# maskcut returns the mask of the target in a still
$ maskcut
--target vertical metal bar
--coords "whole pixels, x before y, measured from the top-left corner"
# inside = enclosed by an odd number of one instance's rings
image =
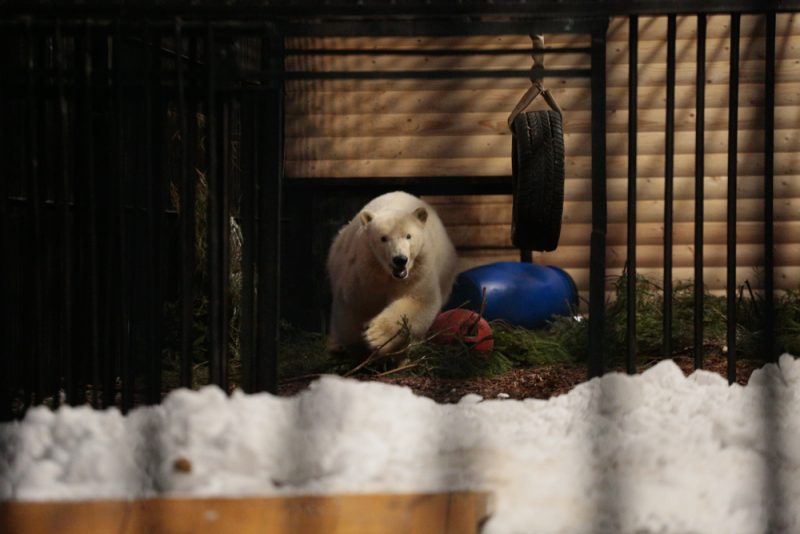
[[[101,292],[100,325],[102,390],[101,407],[113,406],[115,401],[117,368],[115,358],[118,335],[114,326],[119,319],[116,315],[116,304],[119,300],[118,286],[113,277],[114,251],[118,245],[115,239],[115,220],[112,204],[116,196],[116,181],[107,179],[109,171],[113,166],[113,158],[109,157],[114,148],[112,137],[108,135],[109,123],[109,106],[111,102],[112,74],[109,55],[112,50],[111,36],[109,29],[101,29],[95,37],[92,49],[97,62],[94,71],[95,99],[99,98],[101,134],[96,136],[99,171],[96,171],[100,178],[97,182],[98,238],[98,277],[102,281]]]
[[[704,294],[703,271],[703,226],[705,194],[705,143],[706,81],[706,14],[699,14],[697,18],[697,78],[695,82],[695,88],[697,95],[695,103],[694,194],[694,369],[703,369],[703,307]]]
[[[704,277],[703,266],[704,244],[704,160],[705,156],[704,143],[705,91],[705,65],[707,20],[705,14],[698,14],[697,19],[696,93],[695,156],[695,210],[694,243],[694,363],[695,369],[702,369],[704,358]]]
[[[127,256],[129,249],[126,214],[126,163],[125,111],[128,94],[123,89],[123,75],[126,64],[123,54],[124,38],[121,19],[115,22],[114,46],[112,60],[114,75],[115,135],[117,172],[115,179],[118,194],[115,200],[115,205],[118,248],[118,255],[116,259],[116,273],[119,290],[118,314],[120,323],[117,327],[120,341],[119,346],[119,355],[121,382],[121,408],[124,414],[133,406],[134,399],[135,379],[131,359],[130,342],[129,274]]]
[[[164,212],[163,193],[163,180],[159,157],[161,140],[160,47],[160,34],[152,32],[149,26],[146,31],[145,88],[145,152],[148,194],[147,246],[149,250],[150,261],[147,268],[149,272],[149,315],[147,323],[149,343],[147,357],[147,403],[156,403],[160,401],[161,376],[161,321],[163,310],[162,290],[163,270],[161,250]]]
[[[266,296],[269,284],[267,262],[270,255],[268,244],[269,234],[269,198],[268,198],[270,158],[262,152],[259,155],[255,178],[258,195],[257,218],[257,244],[258,248],[256,302],[257,313],[256,352],[254,356],[252,368],[252,382],[254,391],[272,390],[267,385],[265,369],[271,360],[269,344],[270,333],[265,318],[272,303]],[[269,113],[270,92],[274,80],[268,79],[263,83],[264,97],[259,99],[257,105],[258,113],[260,117],[255,126],[256,136],[273,155],[275,138],[269,134],[276,128]],[[262,38],[261,69],[271,73],[272,65],[270,60],[273,53],[271,44],[272,38],[270,31],[266,31]]]
[[[35,175],[35,214],[34,220],[36,240],[35,246],[36,254],[35,258],[36,268],[32,271],[37,289],[35,294],[38,301],[38,318],[35,324],[39,357],[39,369],[36,382],[36,394],[37,402],[43,402],[51,391],[50,385],[55,377],[52,354],[53,344],[52,328],[55,322],[52,306],[46,305],[45,296],[48,290],[49,273],[46,261],[48,257],[48,240],[44,237],[49,234],[47,226],[49,219],[46,207],[48,175],[52,165],[49,159],[49,147],[47,133],[50,129],[48,103],[49,89],[48,60],[46,48],[48,47],[47,34],[34,37],[41,43],[37,48],[34,44],[34,53],[38,56],[34,61],[34,87],[35,99],[34,108],[35,154],[37,168]]]
[[[42,40],[42,49],[39,54],[41,80],[37,105],[41,109],[38,143],[42,152],[40,192],[41,212],[43,217],[41,259],[41,265],[42,311],[44,315],[40,317],[43,341],[43,368],[41,372],[40,381],[44,396],[50,397],[53,406],[60,402],[58,385],[60,381],[59,365],[60,359],[58,352],[60,304],[54,290],[59,284],[54,266],[59,250],[58,244],[56,216],[56,164],[53,157],[57,152],[57,140],[51,134],[56,128],[57,103],[55,97],[55,81],[54,32],[49,28]]]
[[[207,250],[210,285],[209,312],[210,329],[209,342],[209,382],[224,387],[225,373],[225,363],[227,359],[227,341],[224,334],[225,312],[222,275],[223,271],[222,256],[223,239],[221,233],[223,212],[217,154],[218,146],[216,88],[216,49],[213,25],[209,22],[207,26],[206,51],[207,130],[208,148],[207,166],[208,194],[207,212],[208,246]]]
[[[142,246],[142,279],[145,285],[143,297],[145,311],[144,324],[144,364],[145,398],[149,401],[151,384],[149,363],[151,354],[155,349],[155,332],[153,323],[154,319],[151,315],[154,304],[154,293],[153,286],[155,279],[153,251],[154,221],[153,191],[154,187],[152,146],[153,142],[152,135],[153,131],[152,122],[153,107],[152,100],[152,56],[149,52],[149,45],[152,35],[152,31],[149,24],[145,22],[143,28],[143,36],[142,47],[144,55],[144,77],[142,89],[143,93],[144,149],[143,181],[144,193],[144,242]],[[139,374],[138,363],[134,356],[134,375]],[[136,403],[136,389],[133,396]],[[134,310],[140,312],[134,304]]]
[[[178,104],[178,115],[181,143],[180,168],[180,213],[181,281],[181,338],[180,383],[181,387],[191,387],[192,377],[192,350],[193,306],[194,297],[193,288],[194,260],[195,256],[194,227],[194,211],[195,207],[194,182],[189,179],[190,171],[188,157],[188,138],[182,51],[182,22],[180,18],[175,18],[175,61]]]
[[[29,382],[30,386],[25,397],[26,407],[31,402],[38,403],[42,401],[44,393],[42,379],[44,372],[44,359],[43,334],[40,329],[43,310],[43,283],[42,268],[43,260],[41,256],[43,251],[42,235],[40,178],[38,152],[38,134],[37,125],[39,116],[36,99],[42,95],[37,92],[34,36],[30,21],[27,21],[25,31],[26,40],[27,106],[27,144],[26,149],[28,173],[28,185],[26,197],[31,227],[27,250],[28,270],[27,275],[31,289],[32,299],[27,320],[33,340],[31,344],[32,353]]]
[[[70,142],[69,138],[68,105],[65,93],[65,85],[64,81],[66,66],[64,39],[60,21],[56,24],[55,35],[56,87],[57,92],[59,123],[59,165],[60,169],[59,180],[61,207],[60,237],[61,243],[61,283],[63,293],[61,303],[59,331],[60,359],[59,371],[63,378],[63,385],[67,402],[75,403],[75,390],[73,382],[72,325],[72,237],[69,159]]]
[[[775,50],[776,12],[766,13],[765,69],[764,130],[764,241],[765,267],[764,288],[765,322],[764,351],[768,361],[775,361],[777,355],[775,351],[774,274],[774,127],[775,75]]]
[[[119,373],[120,330],[118,325],[122,319],[119,312],[120,292],[120,283],[116,275],[117,265],[122,255],[122,243],[117,239],[119,219],[116,214],[116,203],[120,193],[118,179],[105,179],[106,189],[106,196],[103,200],[105,227],[104,272],[106,297],[105,306],[105,319],[103,328],[106,341],[103,354],[105,365],[103,392],[103,400],[106,407],[116,405],[117,393],[117,377]],[[110,111],[114,109],[110,106],[116,105],[114,94],[116,87],[114,54],[117,43],[114,29],[108,29],[102,37],[105,42],[103,76],[103,106]],[[108,135],[109,130],[115,126],[113,120],[103,122],[104,133],[103,144],[105,153],[111,155],[118,148],[113,135]],[[104,163],[104,175],[114,169],[117,158],[106,156]]]
[[[590,377],[602,375],[604,371],[605,288],[605,258],[607,218],[606,165],[606,149],[605,145],[606,125],[606,22],[592,31],[591,54],[591,78],[592,166],[592,226],[590,260],[589,347],[588,373]]]
[[[151,356],[156,349],[154,317],[152,313],[155,308],[155,249],[154,245],[155,231],[155,208],[154,197],[155,181],[153,159],[153,94],[152,87],[153,55],[149,50],[152,31],[149,24],[145,23],[143,35],[144,61],[144,135],[145,139],[144,154],[144,179],[146,215],[145,226],[144,258],[145,284],[146,290],[145,302],[146,306],[145,345],[145,396],[148,403],[152,398],[152,379]]]
[[[254,371],[256,342],[255,335],[255,258],[257,238],[255,216],[257,206],[256,185],[255,177],[258,176],[260,151],[261,144],[258,135],[258,122],[262,117],[255,111],[259,108],[260,94],[254,96],[248,95],[242,99],[242,161],[247,162],[242,178],[241,210],[242,248],[242,275],[240,340],[242,367],[242,383],[248,392],[255,391],[255,375]]]
[[[13,297],[0,300],[0,335],[5,341],[0,353],[0,423],[13,419],[12,397],[12,386],[18,389],[20,385],[17,371],[19,362],[11,358],[18,346],[13,336],[13,329],[20,330],[19,323],[12,329],[11,316],[21,316],[18,297]],[[8,229],[10,221],[10,208],[9,203],[10,179],[0,180],[0,250],[11,250],[11,236]],[[6,255],[0,259],[0,291],[9,295],[11,287],[18,279],[14,271],[18,271]],[[13,110],[10,102],[11,84],[5,79],[0,79],[0,120],[9,124],[14,120]],[[14,51],[18,50],[16,27],[10,27],[4,35],[6,46],[2,56],[8,65],[18,66],[17,62],[12,60]],[[0,129],[0,147],[10,147],[10,128]],[[12,157],[5,157],[0,160],[0,171],[5,175],[11,167]]]
[[[737,218],[736,214],[737,198],[738,106],[740,19],[738,12],[731,15],[729,101],[728,148],[727,229],[727,286],[726,290],[727,302],[727,376],[730,384],[736,381],[736,326],[737,322],[736,311],[736,230]]]
[[[94,127],[93,80],[93,68],[91,47],[92,37],[92,27],[87,21],[84,32],[83,63],[83,89],[84,139],[85,177],[87,181],[87,217],[89,245],[89,274],[90,344],[92,392],[91,401],[93,406],[98,406],[98,391],[100,384],[99,325],[98,272],[97,263],[98,259],[97,248],[97,185],[95,181]]]
[[[265,116],[261,123],[267,127],[265,161],[257,178],[259,190],[259,218],[258,311],[258,353],[256,358],[255,383],[257,389],[275,392],[277,388],[277,369],[279,334],[280,302],[281,219],[283,168],[283,94],[284,88],[282,78],[279,76],[270,81],[271,89],[264,108]],[[279,72],[284,66],[283,37],[269,30],[264,38],[270,45],[262,60],[270,72]]]
[[[533,257],[532,250],[528,249],[520,249],[520,262],[527,263],[532,263],[533,261]]]
[[[219,282],[222,300],[220,309],[222,320],[220,324],[221,341],[225,348],[221,362],[220,373],[220,386],[227,391],[228,379],[228,360],[229,356],[230,320],[229,311],[231,307],[230,280],[230,263],[231,259],[230,248],[231,241],[230,208],[230,199],[231,177],[230,169],[231,155],[230,151],[232,126],[230,100],[221,100],[218,105],[217,110],[221,119],[221,128],[218,132],[218,152],[221,156],[218,161],[218,194],[220,213],[219,225],[220,247],[219,264],[221,268],[219,275]],[[230,59],[230,55],[225,55],[226,59]]]
[[[636,353],[637,349],[636,336],[636,285],[637,279],[636,260],[636,248],[637,236],[636,231],[637,169],[638,69],[638,17],[634,15],[629,17],[629,69],[628,106],[629,111],[628,124],[628,181],[627,204],[627,273],[626,286],[627,304],[626,341],[627,348],[626,355],[626,371],[630,374],[636,373]]]
[[[667,44],[667,65],[665,151],[665,181],[664,204],[663,277],[663,320],[662,343],[662,357],[666,359],[671,358],[672,352],[672,261],[673,239],[672,235],[673,223],[673,189],[674,167],[674,138],[676,43],[676,14],[668,15]]]

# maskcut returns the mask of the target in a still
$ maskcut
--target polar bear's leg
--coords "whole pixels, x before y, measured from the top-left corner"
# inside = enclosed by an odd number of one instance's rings
[[[424,298],[414,295],[404,296],[394,301],[373,319],[368,325],[364,333],[364,339],[371,350],[379,350],[383,353],[389,353],[402,349],[409,341],[407,334],[413,339],[422,338],[427,332],[436,317],[442,305],[440,294],[437,288],[426,294]],[[408,332],[404,331],[404,322],[408,327]]]

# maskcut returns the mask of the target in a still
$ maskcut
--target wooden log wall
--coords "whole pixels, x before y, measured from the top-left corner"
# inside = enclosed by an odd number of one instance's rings
[[[288,83],[286,107],[286,170],[289,177],[345,177],[509,175],[511,171],[510,138],[505,119],[529,83],[524,79],[399,80],[301,80]],[[662,276],[666,55],[666,17],[652,17],[639,20],[638,169],[638,270],[658,280]],[[775,118],[775,184],[776,288],[785,289],[800,287],[800,14],[777,15]],[[760,288],[759,267],[763,265],[763,143],[764,17],[742,16],[739,111],[737,278]],[[341,49],[424,48],[519,48],[519,54],[492,56],[293,55],[286,58],[288,70],[529,69],[530,63],[528,36],[451,38],[308,38],[287,40],[287,48]],[[719,293],[725,287],[729,23],[731,17],[714,15],[708,18],[706,54],[705,215],[705,278],[708,290]],[[566,196],[561,243],[555,252],[535,255],[535,261],[561,266],[573,275],[582,294],[588,290],[591,201],[590,174],[590,91],[588,79],[546,79],[565,114]],[[696,18],[686,16],[677,20],[674,213],[674,279],[691,280],[693,271]],[[608,276],[620,275],[626,256],[628,77],[628,22],[624,17],[610,21],[607,51],[607,121],[609,225],[607,256]],[[430,196],[459,250],[462,269],[498,260],[517,260],[518,252],[510,247],[510,196]],[[547,68],[589,67],[588,54],[547,54]],[[546,46],[589,46],[589,35],[545,35]]]

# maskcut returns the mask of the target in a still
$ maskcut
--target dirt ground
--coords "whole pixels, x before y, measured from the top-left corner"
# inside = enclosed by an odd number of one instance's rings
[[[502,375],[488,378],[448,379],[413,376],[394,377],[390,376],[377,378],[369,375],[354,376],[361,380],[375,380],[409,387],[418,395],[429,397],[441,403],[452,403],[469,393],[477,394],[485,398],[506,398],[519,399],[532,398],[545,399],[566,393],[587,379],[587,367],[582,365],[572,366],[555,365],[531,369],[516,369]],[[727,361],[723,355],[706,355],[704,369],[726,377]],[[737,365],[737,382],[742,385],[746,384],[752,372],[764,364],[758,361],[739,361]],[[279,394],[287,396],[294,394],[306,388],[314,379],[306,379],[282,383],[279,387]],[[673,359],[688,376],[693,370],[693,361],[691,357],[680,356]],[[658,362],[654,360],[651,364],[640,366],[639,373]]]

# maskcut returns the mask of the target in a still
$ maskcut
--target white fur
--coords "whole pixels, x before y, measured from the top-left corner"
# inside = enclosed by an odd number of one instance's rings
[[[415,196],[402,192],[392,192],[377,197],[364,206],[360,213],[340,230],[331,247],[327,263],[333,297],[330,330],[330,349],[397,351],[409,340],[399,334],[403,320],[407,321],[411,337],[418,338],[424,336],[449,295],[456,275],[457,258],[455,250],[440,219],[432,207]],[[401,280],[392,274],[392,258],[399,255],[408,257],[407,276]]]

